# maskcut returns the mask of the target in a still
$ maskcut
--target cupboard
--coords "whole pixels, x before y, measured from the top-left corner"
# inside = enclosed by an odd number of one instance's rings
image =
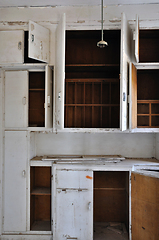
[[[37,69],[29,69],[26,66],[25,70],[5,70],[5,77],[4,81],[5,87],[5,129],[17,128],[38,127],[51,128],[53,123],[52,118],[53,118],[52,114],[53,76],[53,70],[51,66],[46,65],[46,66],[37,67]]]
[[[128,128],[127,119],[128,113],[127,109],[128,81],[128,63],[131,59],[131,50],[132,32],[123,12],[122,19],[121,30],[105,30],[105,36],[108,40],[109,46],[104,49],[99,49],[96,45],[100,37],[100,31],[65,31],[65,15],[61,20],[57,29],[57,38],[61,42],[56,45],[56,55],[58,58],[56,62],[57,70],[55,76],[56,80],[55,101],[55,108],[56,114],[55,119],[55,123],[57,131],[85,131],[95,131],[96,127],[98,131],[109,128],[114,128],[122,130],[126,130]]]
[[[3,64],[9,64],[14,63],[12,64],[29,63],[34,63],[39,61],[44,62],[49,63],[49,30],[46,28],[32,21],[29,21],[29,31],[18,30],[14,31],[0,31],[0,63]]]
[[[151,223],[156,222],[159,216],[158,211],[157,201],[158,176],[159,165],[150,161],[138,160],[119,160],[119,158],[114,158],[95,156],[84,156],[84,161],[77,157],[68,156],[66,161],[66,157],[59,156],[59,161],[57,156],[45,156],[42,162],[49,161],[53,161],[52,176],[52,205],[53,233],[54,239],[83,239],[83,237],[90,239],[94,239],[97,234],[93,234],[93,226],[96,224],[105,224],[105,229],[108,222],[121,222],[125,224],[129,237],[128,239],[135,239],[138,235],[138,239],[142,239],[143,230],[145,233],[144,235],[147,240],[150,232],[156,240],[158,235],[158,228],[156,227],[147,225],[149,221],[149,217],[151,214]],[[147,208],[147,200],[151,206]],[[138,207],[135,206],[140,203]],[[34,158],[32,164],[34,164]],[[144,197],[146,193],[147,197]],[[155,228],[155,231],[151,230]],[[143,187],[143,182],[145,183]]]

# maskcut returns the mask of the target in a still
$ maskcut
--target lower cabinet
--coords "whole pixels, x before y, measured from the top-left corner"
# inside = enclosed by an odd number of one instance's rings
[[[30,230],[39,231],[51,231],[51,168],[49,167],[31,167],[30,172],[31,181],[30,190],[31,190],[30,195]]]
[[[26,131],[5,131],[5,144],[4,179],[4,184],[3,215],[3,232],[26,232],[27,223],[27,193],[26,195],[27,189],[27,141],[28,136]]]
[[[105,164],[95,164],[92,160],[88,164],[80,162],[80,164],[74,162],[66,163],[58,161],[52,165],[52,161],[46,163],[41,161],[39,166],[37,162],[31,163],[30,172],[30,211],[28,208],[27,199],[27,136],[27,132],[23,131],[18,132],[7,131],[5,134],[5,153],[4,188],[4,219],[3,230],[4,234],[2,239],[19,239],[19,232],[27,239],[39,239],[51,239],[53,234],[53,240],[66,240],[70,239],[75,240],[97,240],[101,238],[110,239],[107,234],[111,232],[111,227],[119,223],[121,227],[121,234],[117,233],[115,240],[122,236],[126,240],[147,240],[151,239],[158,240],[159,236],[158,221],[159,223],[159,195],[158,191],[159,187],[159,165],[156,164],[155,168],[146,164],[146,168],[142,169],[138,169],[133,165],[123,169],[118,166],[113,169]],[[104,228],[104,235],[100,235]],[[30,221],[30,230],[27,226]],[[130,172],[133,166],[134,171]],[[26,214],[29,210],[31,214]]]

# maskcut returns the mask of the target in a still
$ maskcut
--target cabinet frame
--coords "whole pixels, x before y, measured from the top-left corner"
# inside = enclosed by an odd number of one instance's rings
[[[51,66],[44,64],[24,64],[26,65],[16,66],[9,66],[3,67],[2,71],[4,71],[4,85],[5,83],[5,71],[8,72],[19,72],[24,71],[29,73],[30,72],[44,72],[45,74],[45,101],[44,99],[45,116],[44,114],[45,120],[44,127],[29,127],[28,114],[28,110],[27,108],[26,113],[27,119],[24,121],[26,122],[25,125],[23,123],[19,128],[19,125],[14,127],[10,122],[10,126],[5,126],[5,129],[14,130],[20,130],[39,131],[46,131],[44,130],[51,131],[52,133],[53,121],[53,78],[54,70],[53,66]],[[25,98],[25,102],[24,106],[28,106],[28,98],[29,92],[28,79],[26,79],[27,83],[26,82],[27,88],[27,95]],[[23,100],[22,103],[21,103],[21,99],[19,99],[19,103],[24,104],[23,103]],[[17,97],[18,95],[18,89],[17,91]],[[5,103],[4,101],[4,105],[5,107]]]

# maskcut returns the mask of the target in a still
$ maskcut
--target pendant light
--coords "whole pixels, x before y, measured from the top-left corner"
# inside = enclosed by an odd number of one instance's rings
[[[103,0],[101,0],[101,32],[102,30],[101,35],[101,39],[102,37],[101,42],[100,40],[97,44],[98,47],[103,48],[109,45],[108,44],[108,43],[103,40]]]

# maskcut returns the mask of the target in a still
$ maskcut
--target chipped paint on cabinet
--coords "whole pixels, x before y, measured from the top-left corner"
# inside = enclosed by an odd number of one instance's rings
[[[68,169],[57,169],[53,165],[54,171],[53,169],[54,178],[55,178],[53,186],[54,190],[54,218],[53,220],[54,224],[53,230],[55,240],[76,239],[89,239],[89,240],[93,239],[93,171],[85,170],[80,171],[71,169],[68,172]]]
[[[46,28],[32,21],[29,21],[29,57],[33,59],[40,60],[40,61],[48,63],[49,61],[49,29]]]
[[[16,31],[0,31],[0,63],[4,64],[13,63],[23,63],[24,55],[24,31],[22,30],[18,30]]]

